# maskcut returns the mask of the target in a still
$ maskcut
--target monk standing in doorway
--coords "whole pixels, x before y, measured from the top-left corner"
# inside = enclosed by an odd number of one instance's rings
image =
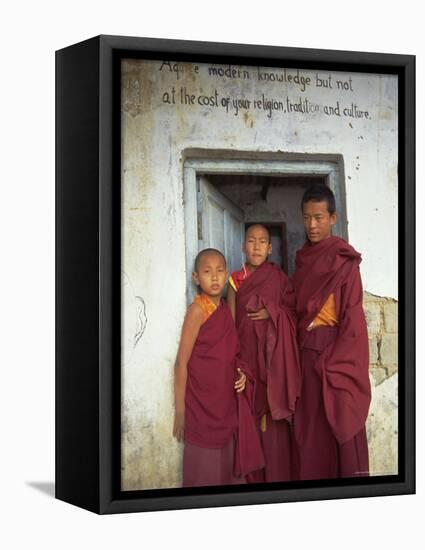
[[[301,206],[307,240],[296,256],[296,270],[293,276],[298,320],[298,336],[302,369],[302,386],[294,417],[294,432],[297,452],[298,478],[304,480],[362,476],[368,475],[368,450],[365,427],[371,396],[368,368],[368,335],[362,303],[363,295],[359,265],[361,261],[361,255],[343,239],[331,234],[337,216],[333,192],[325,184],[314,184],[304,193]]]
[[[252,483],[259,482],[288,481],[293,478],[293,466],[292,462],[293,448],[291,424],[300,387],[300,370],[296,337],[296,324],[294,295],[291,283],[285,273],[275,264],[267,261],[272,249],[269,231],[263,225],[255,224],[247,229],[243,246],[246,260],[241,270],[233,273],[229,279],[227,299],[235,321],[240,341],[240,356],[249,366],[255,378],[255,414],[265,460],[265,467],[247,476],[247,481]]]

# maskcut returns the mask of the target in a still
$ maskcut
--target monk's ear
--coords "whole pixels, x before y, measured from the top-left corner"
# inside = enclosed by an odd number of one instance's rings
[[[192,274],[192,280],[198,287],[200,284],[199,277],[197,273],[197,272],[194,271]]]
[[[268,247],[268,253],[267,251],[268,256],[271,255],[272,251],[272,243],[270,240]]]
[[[335,225],[337,220],[337,213],[335,212],[332,214],[331,214],[330,218],[330,222],[331,226]]]

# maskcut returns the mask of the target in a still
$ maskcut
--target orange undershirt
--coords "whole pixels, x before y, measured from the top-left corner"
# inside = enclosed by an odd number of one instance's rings
[[[320,311],[310,326],[310,330],[319,326],[334,326],[338,325],[338,321],[336,311],[334,293],[330,294],[330,295]]]
[[[246,264],[244,263],[241,269],[241,270],[233,272],[229,278],[229,284],[231,285],[235,292],[237,292],[239,288],[245,279],[249,277],[252,273],[253,272],[248,271],[246,267]]]
[[[202,294],[197,294],[195,298],[194,299],[193,303],[197,303],[201,308],[203,313],[203,323],[206,323],[205,322],[209,317],[217,308],[216,304],[209,299],[206,295]]]

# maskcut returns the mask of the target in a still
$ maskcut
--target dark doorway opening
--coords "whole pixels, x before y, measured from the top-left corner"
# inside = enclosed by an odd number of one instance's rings
[[[325,184],[325,178],[318,176],[273,176],[249,174],[206,174],[202,176],[202,180],[208,182],[209,186],[219,193],[234,205],[241,213],[244,228],[254,223],[260,223],[268,228],[271,234],[273,251],[270,259],[279,265],[290,277],[293,273],[295,268],[295,252],[305,243],[305,236],[301,213],[301,199],[304,192],[311,183],[320,181]],[[237,244],[237,248],[243,244]],[[232,265],[232,257],[229,261]]]

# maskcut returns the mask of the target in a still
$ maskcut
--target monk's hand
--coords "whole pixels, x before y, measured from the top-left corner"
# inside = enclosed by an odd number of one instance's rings
[[[174,419],[173,434],[173,436],[177,439],[178,443],[183,441],[184,431],[184,413],[177,413],[176,411]]]
[[[237,370],[240,376],[236,382],[235,383],[234,387],[238,393],[244,391],[246,383],[246,375],[242,372],[240,368],[237,368]]]
[[[266,308],[262,308],[254,312],[252,312],[247,314],[250,319],[255,320],[260,320],[267,319],[270,317],[268,312]]]

